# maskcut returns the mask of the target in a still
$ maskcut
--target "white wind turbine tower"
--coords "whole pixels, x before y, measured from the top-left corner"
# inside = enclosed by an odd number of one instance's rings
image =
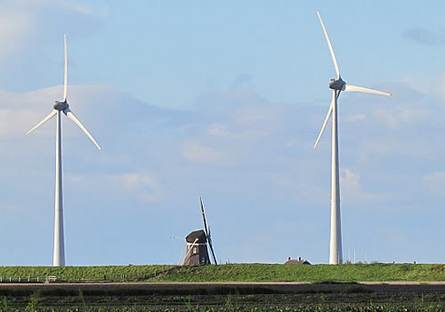
[[[331,213],[330,236],[330,251],[329,264],[342,264],[342,244],[341,225],[340,202],[339,167],[338,145],[337,108],[337,102],[341,92],[354,92],[379,95],[390,96],[390,93],[373,89],[358,86],[347,83],[342,79],[333,48],[324,24],[319,12],[316,12],[321,25],[330,53],[335,69],[336,75],[334,79],[330,79],[329,87],[332,91],[331,102],[319,134],[313,147],[316,148],[330,118],[332,118],[332,144],[331,175]]]
[[[29,134],[55,116],[57,117],[56,138],[56,160],[55,191],[54,214],[53,261],[53,266],[65,266],[65,260],[64,238],[63,221],[63,204],[62,181],[62,113],[64,114],[78,126],[99,150],[101,149],[93,137],[70,109],[67,100],[67,69],[68,63],[66,34],[64,37],[64,76],[63,101],[56,101],[52,111],[42,120],[25,134]]]

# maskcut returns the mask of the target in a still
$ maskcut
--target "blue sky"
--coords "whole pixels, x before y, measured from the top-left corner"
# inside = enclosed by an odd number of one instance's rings
[[[70,105],[104,148],[100,153],[69,121],[64,122],[64,168],[66,256],[68,265],[109,264],[177,263],[183,255],[185,234],[201,226],[198,197],[204,195],[217,255],[221,262],[284,262],[288,256],[302,256],[317,264],[328,260],[330,147],[327,134],[316,152],[312,147],[329,102],[328,80],[335,73],[314,11],[320,10],[333,42],[345,81],[390,90],[394,96],[390,98],[344,94],[339,107],[343,238],[345,256],[367,261],[444,262],[445,254],[441,240],[445,236],[444,219],[445,153],[442,136],[445,129],[445,68],[442,61],[445,50],[445,26],[442,15],[445,5],[439,1],[406,3],[401,1],[256,1],[69,1],[39,0],[31,1],[4,1],[0,6],[0,134],[1,154],[0,197],[1,265],[46,265],[51,264],[54,173],[54,123],[50,123],[28,137],[23,134],[49,111],[54,100],[62,97],[63,32],[69,37]]]

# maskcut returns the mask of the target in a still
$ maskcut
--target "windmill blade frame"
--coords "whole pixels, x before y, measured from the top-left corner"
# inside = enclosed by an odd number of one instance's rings
[[[213,260],[215,265],[218,265],[218,261],[217,261],[213,246],[212,239],[211,240],[210,226],[209,228],[209,232],[208,239],[207,237],[209,247],[212,255]]]
[[[214,250],[212,240],[210,231],[210,227],[208,225],[206,216],[205,211],[205,207],[203,201],[202,196],[200,196],[200,203],[201,213],[203,218],[204,228],[205,236],[206,234],[207,243],[209,246],[212,256],[215,265],[217,265],[218,264]]]
[[[205,209],[203,202],[203,200],[201,196],[200,197],[200,205],[202,217],[203,218],[204,230],[207,237],[208,237],[209,233],[208,235],[208,227],[206,218]]]

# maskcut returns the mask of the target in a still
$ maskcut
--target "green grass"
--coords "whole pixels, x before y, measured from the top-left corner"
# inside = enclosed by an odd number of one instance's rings
[[[303,265],[258,264],[235,264],[233,265],[209,266],[187,268],[189,267],[182,267],[175,270],[171,270],[167,275],[155,278],[156,280],[167,281],[190,281],[194,282],[217,281],[249,281],[256,282],[279,281],[322,282],[328,281],[343,282],[372,281],[445,281],[445,265],[383,264],[370,264],[330,266],[331,265],[313,265],[309,266]]]
[[[38,276],[40,281],[47,276],[57,276],[58,280],[75,282],[86,281],[118,281],[187,282],[221,282],[225,281],[246,282],[286,281],[307,282],[326,282],[330,281],[341,282],[374,281],[445,281],[445,264],[351,264],[334,266],[324,265],[293,265],[271,264],[230,264],[228,265],[189,267],[162,265],[130,266],[102,266],[54,268],[50,267],[0,267],[0,278],[4,282],[12,278],[15,282],[20,276],[21,282],[26,282],[29,276],[33,282]]]

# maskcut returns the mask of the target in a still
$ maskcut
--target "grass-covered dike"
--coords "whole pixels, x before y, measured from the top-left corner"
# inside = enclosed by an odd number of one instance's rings
[[[214,265],[190,267],[167,265],[139,265],[117,266],[69,266],[61,268],[49,267],[0,267],[0,282],[4,283],[11,282],[43,281],[47,276],[56,276],[58,281],[67,282],[172,282],[352,282],[407,281],[423,282],[430,281],[445,281],[445,264],[350,264],[331,266],[333,265],[294,265],[272,264],[228,264],[215,266]]]
[[[0,267],[0,279],[3,281],[0,288],[0,312],[19,311],[135,311],[201,311],[216,312],[221,311],[294,312],[318,311],[359,312],[445,311],[445,287],[441,285],[420,284],[406,286],[382,284],[364,285],[355,282],[366,282],[412,281],[416,282],[445,281],[445,265],[407,264],[352,264],[334,266],[322,265],[244,264],[230,264],[231,265],[185,267],[168,265],[65,267],[61,268],[45,267]],[[75,284],[42,284],[47,276],[56,276],[58,282],[71,282]],[[309,284],[277,285],[268,285],[260,282],[307,282]],[[38,277],[40,284],[8,284],[10,276],[12,282],[35,282]],[[101,284],[101,282],[140,282],[135,284]],[[241,282],[240,284],[206,284],[205,282]],[[203,284],[174,284],[174,282],[204,282]],[[258,285],[242,284],[242,282],[259,282]],[[88,282],[83,284],[77,282]]]

